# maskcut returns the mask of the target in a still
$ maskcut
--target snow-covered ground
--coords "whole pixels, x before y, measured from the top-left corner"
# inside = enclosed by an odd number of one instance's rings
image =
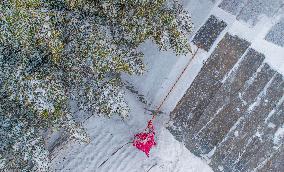
[[[123,79],[129,83],[138,93],[144,97],[147,102],[143,103],[139,100],[137,95],[126,89],[128,103],[130,104],[131,112],[129,118],[123,120],[117,117],[109,119],[102,117],[94,116],[84,123],[84,126],[90,135],[92,140],[90,144],[84,144],[72,141],[68,142],[52,162],[52,169],[55,171],[76,171],[129,172],[142,172],[147,171],[154,172],[208,172],[212,171],[205,161],[193,155],[185,148],[183,144],[175,140],[166,128],[170,113],[184,94],[200,70],[204,62],[209,56],[227,31],[251,42],[251,47],[262,53],[266,56],[265,61],[280,73],[284,74],[284,48],[273,44],[263,39],[270,29],[279,19],[281,15],[272,18],[262,17],[256,25],[252,27],[244,22],[238,21],[236,17],[220,9],[218,5],[221,1],[198,0],[184,0],[183,2],[186,8],[192,12],[192,18],[195,25],[196,32],[211,14],[225,21],[228,25],[215,42],[209,52],[200,49],[195,58],[191,61],[191,55],[183,56],[176,56],[171,52],[159,52],[157,47],[150,41],[142,45],[141,48],[145,54],[146,73],[141,76],[131,76],[124,75]],[[133,135],[143,130],[146,126],[147,122],[151,117],[151,112],[146,109],[155,110],[169,90],[183,69],[189,61],[192,62],[161,109],[163,113],[159,115],[154,124],[157,130],[156,135],[157,146],[152,149],[150,153],[150,158],[147,158],[145,154],[129,144],[120,149],[115,155],[111,156],[112,153],[126,143],[132,141]],[[197,48],[192,45],[193,51]],[[99,165],[108,159],[102,166]],[[284,133],[281,129],[280,133]]]
[[[76,171],[129,172],[141,172],[145,171],[156,172],[211,172],[212,170],[205,161],[193,155],[182,143],[178,142],[166,128],[170,113],[184,93],[190,85],[201,68],[204,61],[208,57],[208,53],[199,49],[195,59],[191,59],[192,55],[182,56],[177,56],[172,52],[160,52],[157,47],[150,41],[148,41],[140,47],[145,53],[146,72],[140,76],[130,76],[124,75],[123,79],[139,93],[136,94],[126,89],[127,97],[131,110],[128,118],[124,120],[118,117],[110,118],[100,117],[95,115],[88,120],[83,124],[91,138],[91,144],[85,144],[74,141],[70,141],[60,147],[60,151],[53,151],[57,152],[52,162],[52,171]],[[157,145],[151,150],[149,159],[145,154],[129,144],[125,146],[112,156],[110,155],[127,142],[132,141],[134,134],[142,131],[146,126],[147,122],[151,117],[151,112],[148,110],[155,110],[176,80],[189,61],[190,65],[161,109],[163,113],[158,116],[154,122],[156,133],[156,138]],[[147,102],[143,104],[140,100],[138,95],[142,95]],[[196,47],[192,44],[193,52],[196,52]],[[107,158],[110,158],[100,167],[99,167]]]
[[[157,145],[151,150],[149,159],[145,154],[129,144],[120,149],[119,148],[132,140],[135,133],[142,131],[145,127],[147,120],[150,118],[149,113],[145,108],[145,104],[141,103],[133,93],[127,92],[127,99],[131,108],[130,117],[124,121],[117,117],[109,119],[102,117],[94,116],[85,122],[84,126],[91,138],[91,143],[87,144],[71,141],[64,145],[64,148],[60,150],[53,160],[52,163],[52,171],[76,171],[117,172],[142,172],[146,171],[155,172],[208,172],[212,171],[206,163],[189,152],[184,146],[184,145],[174,139],[174,138],[164,126],[165,116],[158,117],[154,124],[157,131],[156,139]],[[118,150],[112,157],[111,154],[115,151]],[[102,165],[101,165],[107,158],[108,160]]]

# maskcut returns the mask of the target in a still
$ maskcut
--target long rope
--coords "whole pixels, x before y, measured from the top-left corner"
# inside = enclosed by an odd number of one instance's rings
[[[169,91],[160,104],[157,109],[152,116],[151,120],[154,120],[157,114],[160,110],[164,103],[165,103],[169,96],[176,86],[178,82],[185,72],[190,65],[192,61],[195,57],[198,52],[199,48],[198,46],[197,49],[194,53],[193,55],[192,53],[192,57],[184,68],[180,75],[178,77],[174,84]],[[111,156],[101,163],[98,168],[99,168],[107,162],[109,158],[118,152],[118,150],[122,149],[122,148],[131,143],[133,142],[129,142],[127,143],[122,146],[117,150],[111,154]],[[91,114],[88,118],[83,121],[83,123],[91,117],[92,116]],[[62,146],[62,148],[60,150],[64,148]],[[54,155],[54,157],[52,159],[56,157]]]
[[[199,46],[196,51],[192,55],[192,57],[184,68],[180,75],[178,77],[174,84],[161,103],[158,107],[157,109],[152,116],[151,120],[154,120],[155,118],[155,117],[160,110],[163,105],[166,101],[169,96],[176,86],[176,85],[187,69],[190,65],[192,61],[195,57],[199,49]],[[118,149],[110,155],[110,157],[109,157],[101,163],[98,167],[99,168],[105,164],[109,159],[111,157],[115,155],[118,151],[119,150],[126,146],[127,145],[131,143],[134,143],[132,142],[127,142],[127,143],[123,145]],[[153,166],[148,170],[149,172]],[[145,131],[147,128],[146,126]]]
[[[156,119],[155,118],[155,117],[160,110],[163,105],[166,101],[169,96],[176,86],[178,82],[185,72],[190,65],[192,61],[195,57],[199,49],[199,46],[196,51],[195,51],[193,55],[192,53],[192,57],[184,68],[180,75],[178,77],[174,84],[171,88],[170,90],[165,97],[161,103],[158,107],[154,114],[153,115],[151,119],[152,120]]]

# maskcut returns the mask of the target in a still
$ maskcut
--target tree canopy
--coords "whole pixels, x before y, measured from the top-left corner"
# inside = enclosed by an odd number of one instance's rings
[[[75,101],[80,109],[109,116],[117,114],[123,117],[127,116],[129,108],[124,98],[123,85],[120,77],[121,73],[136,74],[140,75],[144,72],[143,53],[137,48],[146,40],[151,39],[163,50],[171,49],[178,54],[185,54],[191,51],[187,36],[191,31],[192,27],[190,15],[176,1],[156,0],[1,0],[0,5],[0,139],[0,169],[15,169],[24,171],[41,170],[48,170],[48,152],[45,147],[42,133],[47,128],[64,128],[69,132],[71,137],[87,140],[86,133],[74,122],[70,109],[70,100]]]

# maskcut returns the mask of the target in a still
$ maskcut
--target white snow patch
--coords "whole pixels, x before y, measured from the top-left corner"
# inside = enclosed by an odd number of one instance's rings
[[[169,74],[162,84],[159,86],[161,87],[158,92],[156,92],[152,107],[153,108],[157,107],[168,93],[185,67],[190,61],[190,64],[182,76],[179,80],[170,94],[167,100],[163,106],[162,109],[163,112],[168,113],[172,111],[175,107],[178,102],[183,96],[193,81],[195,77],[199,72],[201,69],[203,65],[203,63],[208,57],[207,53],[201,49],[199,49],[196,56],[192,59],[192,55],[190,55],[179,58],[175,65],[171,70]],[[193,51],[194,53],[197,49],[198,48],[192,45]]]
[[[260,102],[258,98],[257,100],[250,105],[248,109],[248,112],[251,112],[255,107],[259,105]]]
[[[264,39],[267,34],[274,25],[280,20],[281,16],[276,16],[278,17],[272,18],[263,17],[260,23],[259,24],[259,33],[258,35],[252,44],[251,47],[258,51],[262,53],[266,56],[265,61],[267,63],[275,69],[284,75],[284,60],[283,56],[284,52],[284,48],[272,43],[267,41]]]
[[[156,166],[151,169],[151,172],[171,172],[175,171],[188,172],[212,172],[214,171],[199,158],[196,157],[187,150],[183,144],[175,140],[170,132],[164,128],[160,131],[160,138],[163,138],[163,140],[160,140],[159,145],[158,143],[157,150],[152,154],[156,153],[157,156],[159,160],[159,165]]]
[[[215,147],[211,150],[209,150],[211,151],[206,154],[202,154],[201,157],[209,164],[211,162],[211,158],[214,154],[217,148],[217,146],[213,146]]]
[[[253,135],[256,137],[258,137],[262,142],[262,137],[263,133],[261,133],[258,131]]]
[[[234,134],[235,137],[238,137],[239,136],[239,132],[237,131],[235,131]]]
[[[275,78],[276,76],[276,74],[274,74],[274,75],[270,80],[265,86],[261,92],[259,94],[254,102],[248,107],[247,111],[250,112],[253,110],[254,110],[255,107],[259,106],[261,101],[262,101],[262,99],[267,93],[267,89],[268,89]]]
[[[240,99],[243,105],[247,105],[247,102],[243,99],[242,95],[243,94],[239,92],[238,95],[238,96]]]
[[[277,126],[275,124],[270,122],[269,124],[268,122],[268,127],[271,128],[275,128]]]
[[[284,123],[282,126],[278,128],[274,136],[273,144],[274,143],[276,145],[278,145],[282,143],[284,138]]]
[[[238,126],[242,121],[243,119],[244,121],[244,117],[240,117],[230,129],[229,132],[228,131],[224,138],[217,146],[218,147],[220,145],[224,144],[228,139],[231,133],[234,131],[234,133],[233,133],[235,137],[238,137],[239,135],[239,131],[236,130],[236,129]]]
[[[245,91],[249,88],[250,84],[251,86],[252,84],[255,80],[259,74],[259,73],[264,67],[265,66],[264,63],[262,63],[253,75],[253,76],[250,77],[248,81],[246,81],[244,88],[245,88],[244,92]],[[239,92],[239,97],[241,97],[241,95]]]
[[[222,80],[221,82],[224,83],[225,83],[225,82],[228,78],[231,79],[228,81],[233,81],[236,76],[235,77],[236,73],[236,72],[240,66],[246,55],[248,51],[248,48],[245,52],[233,67],[225,76]],[[232,77],[230,78],[228,77]]]
[[[274,68],[276,70],[282,74],[284,75],[284,60],[283,56],[284,52],[284,48],[283,47],[279,47],[276,45],[267,41],[263,40],[258,40],[260,41],[255,41],[252,45],[253,48],[260,52],[264,54],[266,58],[265,59],[264,61]]]
[[[271,110],[267,117],[266,116],[265,123],[267,123],[270,118],[275,114],[277,108],[281,106],[284,101],[284,94],[278,102],[275,108]]]
[[[158,117],[154,122],[156,129],[156,139],[157,145],[151,150],[149,159],[145,154],[129,144],[125,146],[113,155],[110,155],[120,147],[128,142],[132,141],[134,134],[142,131],[146,126],[147,122],[150,118],[147,111],[144,110],[145,105],[140,102],[133,94],[127,92],[127,100],[131,108],[131,111],[128,119],[122,121],[120,117],[116,117],[109,119],[102,117],[95,116],[90,118],[83,124],[90,136],[91,140],[89,144],[81,144],[77,142],[68,142],[53,160],[52,163],[52,170],[62,172],[67,171],[102,172],[106,172],[131,171],[135,172],[146,171],[151,168],[150,172],[171,172],[175,171],[194,172],[213,172],[209,166],[199,158],[193,155],[182,143],[178,142],[164,126],[164,116]],[[100,168],[99,166],[107,159],[108,159]]]
[[[218,166],[218,168],[221,172],[222,171],[224,170],[223,166]]]
[[[283,56],[284,52],[284,48],[274,44],[265,40],[265,37],[270,30],[277,22],[280,18],[279,16],[274,18],[269,18],[265,16],[263,16],[257,24],[253,27],[252,27],[247,23],[241,22],[243,21],[238,21],[236,20],[232,25],[229,31],[231,34],[236,35],[251,42],[251,48],[252,48],[261,53],[265,55],[266,58],[265,58],[264,62],[268,63],[270,66],[279,72],[283,74],[284,74],[284,60]]]
[[[185,8],[191,12],[195,26],[195,31],[202,25],[211,14],[225,21],[228,25],[215,42],[208,53],[201,50],[192,62],[189,68],[179,82],[162,109],[165,113],[158,117],[155,123],[157,131],[157,145],[151,152],[149,159],[141,152],[130,145],[124,148],[111,157],[111,153],[126,142],[131,140],[134,134],[143,130],[148,119],[150,119],[150,113],[143,108],[149,108],[142,104],[132,95],[128,94],[128,99],[131,109],[131,113],[129,119],[123,121],[119,118],[107,119],[99,117],[92,118],[85,124],[92,139],[90,145],[82,145],[72,142],[68,143],[59,155],[53,162],[54,168],[61,168],[61,171],[96,171],[100,172],[133,171],[146,171],[151,168],[150,172],[171,172],[175,171],[188,172],[210,172],[212,171],[208,165],[199,158],[196,157],[187,150],[184,145],[175,140],[171,134],[164,127],[164,123],[169,116],[168,113],[172,110],[188,88],[202,67],[204,62],[214,50],[219,42],[227,31],[240,37],[252,42],[252,47],[266,56],[265,61],[278,71],[284,73],[283,48],[279,47],[264,40],[266,34],[276,21],[264,18],[253,28],[246,24],[236,20],[235,17],[217,7],[218,3],[206,0],[184,0]],[[190,55],[176,57],[173,52],[159,52],[157,47],[150,41],[148,41],[140,47],[145,54],[145,60],[147,71],[143,76],[131,76],[123,75],[124,79],[132,83],[139,93],[144,95],[151,108],[153,109],[158,106],[162,99],[167,93],[188,61],[191,59]],[[278,144],[283,135],[283,125],[275,134],[274,142]],[[104,164],[104,166],[98,169],[99,164],[108,157],[110,157],[109,161]],[[205,156],[209,157],[213,154],[216,148],[214,148],[210,153]],[[238,122],[229,130],[232,131],[237,127]],[[238,95],[244,104],[246,104],[241,94]],[[234,135],[240,135],[235,130]],[[193,45],[193,51],[197,48]],[[219,170],[224,169],[220,165]]]
[[[192,21],[194,25],[194,31],[197,31],[203,23],[209,16],[211,12],[212,8],[215,8],[213,7],[217,5],[212,2],[213,1],[203,0],[182,0],[182,5],[183,3],[184,8],[190,12],[192,16]],[[194,35],[193,33],[192,35]]]
[[[205,125],[203,125],[203,126],[194,136],[195,139],[199,134],[200,133],[212,122],[219,113],[223,110],[226,105],[223,105],[223,106],[219,108]]]

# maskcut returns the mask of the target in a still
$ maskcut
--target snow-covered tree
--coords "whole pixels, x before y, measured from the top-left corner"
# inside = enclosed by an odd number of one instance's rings
[[[0,122],[0,169],[29,171],[36,170],[48,170],[48,152],[45,147],[42,132],[47,128],[58,128],[63,127],[70,132],[70,136],[87,141],[87,137],[81,128],[74,122],[70,110],[69,100],[77,102],[80,109],[110,116],[114,113],[126,118],[129,109],[124,99],[123,84],[120,78],[120,73],[137,74],[142,74],[144,69],[143,58],[143,53],[137,49],[145,40],[151,39],[163,50],[173,49],[177,54],[185,54],[189,52],[190,48],[187,36],[191,30],[192,26],[189,14],[176,1],[170,0],[41,0],[1,0],[0,5]]]

